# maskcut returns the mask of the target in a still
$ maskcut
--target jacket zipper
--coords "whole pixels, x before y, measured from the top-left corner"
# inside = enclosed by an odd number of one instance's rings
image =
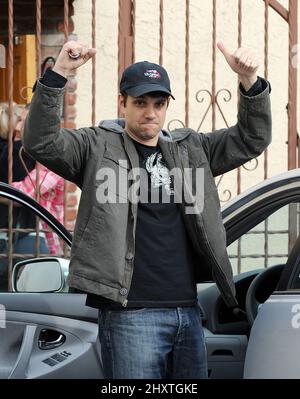
[[[135,249],[136,223],[136,217],[135,219],[133,214],[132,212],[133,220],[133,231],[132,229],[134,244],[134,251],[135,253]],[[127,146],[123,137],[124,144],[124,148],[130,162],[131,169],[132,171],[132,167],[133,163],[128,151]],[[129,287],[127,287],[129,293],[130,288],[132,280],[134,265],[134,258],[133,256],[132,265],[131,274],[130,278],[130,282]],[[128,299],[126,297],[122,303],[122,307],[126,308],[128,303]],[[137,218],[137,215],[136,216]],[[128,297],[128,294],[127,295]]]

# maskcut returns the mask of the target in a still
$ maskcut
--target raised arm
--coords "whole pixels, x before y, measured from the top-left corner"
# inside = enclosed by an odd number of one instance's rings
[[[50,87],[38,81],[35,88],[35,91],[28,115],[26,119],[23,137],[23,144],[26,152],[54,172],[68,180],[74,182],[81,187],[83,169],[87,158],[88,159],[90,146],[97,140],[94,129],[60,129],[60,116],[63,99],[64,87]],[[84,64],[95,54],[95,50],[89,48],[84,44],[79,42],[71,41],[64,45],[59,55],[53,71],[65,78],[69,75],[71,71],[78,68]],[[69,54],[79,55],[79,58],[75,59],[71,58]]]
[[[218,47],[222,52],[230,68],[239,76],[240,84],[240,92],[239,107],[237,119],[237,124],[229,128],[222,129],[206,134],[200,134],[199,137],[208,158],[213,175],[217,176],[235,168],[260,155],[271,142],[272,123],[271,116],[270,98],[269,94],[271,90],[269,83],[265,80],[257,76],[258,63],[256,58],[252,51],[246,48],[240,48],[232,54],[228,51],[222,43],[218,43]]]

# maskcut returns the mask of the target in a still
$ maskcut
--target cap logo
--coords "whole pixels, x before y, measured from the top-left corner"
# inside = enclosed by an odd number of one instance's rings
[[[160,73],[157,70],[153,69],[149,69],[143,74],[146,76],[150,78],[152,78],[157,79],[161,77]]]

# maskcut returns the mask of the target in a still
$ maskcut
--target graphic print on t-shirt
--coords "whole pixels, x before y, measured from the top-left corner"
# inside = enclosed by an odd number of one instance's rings
[[[158,151],[148,156],[145,163],[146,170],[150,173],[151,179],[151,184],[153,188],[158,188],[163,185],[168,195],[173,195],[174,191],[172,187],[172,183],[168,168],[162,160],[162,154]]]

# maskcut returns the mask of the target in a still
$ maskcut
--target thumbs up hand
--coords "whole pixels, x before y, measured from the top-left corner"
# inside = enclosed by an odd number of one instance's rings
[[[234,72],[238,74],[241,82],[247,92],[256,81],[257,79],[257,75],[256,73],[259,65],[256,57],[254,53],[250,49],[243,47],[238,48],[233,54],[226,48],[222,42],[218,42],[217,46],[224,56],[228,64]]]

